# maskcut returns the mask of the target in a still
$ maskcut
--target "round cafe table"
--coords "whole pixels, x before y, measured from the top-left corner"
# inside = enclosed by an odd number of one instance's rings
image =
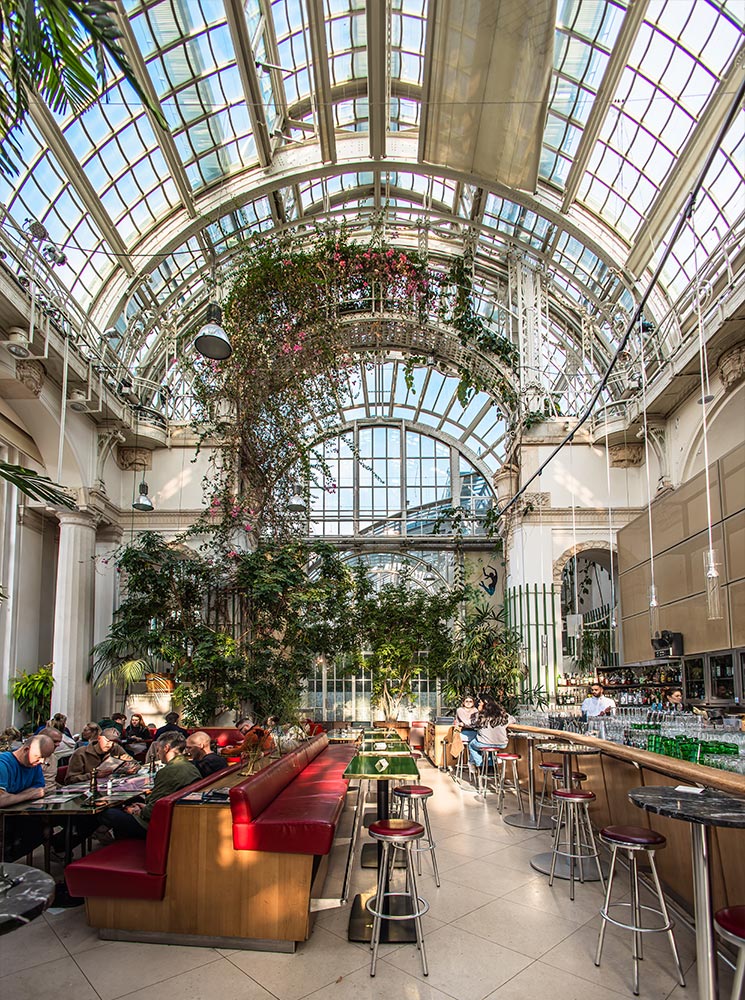
[[[555,742],[543,742],[537,745],[537,749],[542,752],[560,755],[562,759],[563,769],[563,785],[566,789],[572,787],[571,777],[573,765],[573,758],[600,754],[600,749],[586,744]],[[553,853],[549,851],[540,853],[532,857],[530,863],[533,869],[545,875],[550,875]],[[569,859],[564,857],[558,857],[555,866],[554,877],[569,880],[570,876],[570,866]],[[583,881],[599,881],[599,875],[595,864],[586,866],[580,861],[581,868],[587,868],[583,872]]]
[[[698,1000],[718,1000],[718,976],[716,958],[716,941],[713,924],[710,877],[710,827],[745,828],[745,800],[714,789],[701,789],[692,786],[686,791],[684,786],[648,786],[631,789],[628,793],[630,800],[639,807],[649,812],[686,822],[690,824],[693,880],[694,914],[696,937]]]
[[[42,913],[49,905],[55,895],[55,883],[53,877],[42,871],[22,864],[6,863],[0,865],[0,934],[4,934],[28,923]]]
[[[503,817],[503,821],[510,826],[526,829],[541,830],[550,829],[552,825],[550,816],[542,817],[539,823],[536,815],[534,761],[534,742],[538,740],[545,740],[543,734],[510,729],[509,733],[512,737],[526,740],[528,753],[528,794],[529,810],[528,814],[522,812],[510,814]]]

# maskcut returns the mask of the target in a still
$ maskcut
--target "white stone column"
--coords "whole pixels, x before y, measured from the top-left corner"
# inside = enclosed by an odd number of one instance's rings
[[[119,577],[114,557],[115,551],[122,538],[122,529],[117,526],[110,525],[100,527],[96,536],[95,553],[94,610],[93,643],[96,644],[106,638],[119,602]],[[116,701],[117,689],[115,685],[108,684],[92,692],[93,720],[110,716],[112,712],[123,709],[121,702]]]
[[[90,719],[91,705],[91,687],[85,678],[91,662],[91,651],[93,644],[96,517],[92,514],[77,510],[59,512],[60,533],[55,606],[53,656],[55,682],[52,697],[52,712],[62,712],[68,716],[73,728],[77,731]]]

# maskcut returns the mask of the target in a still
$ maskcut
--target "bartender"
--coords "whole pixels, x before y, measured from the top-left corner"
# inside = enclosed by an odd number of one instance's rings
[[[604,688],[600,683],[594,683],[590,689],[590,696],[583,701],[581,707],[581,711],[587,719],[600,716],[608,716],[615,713],[616,705],[614,699],[604,695]]]

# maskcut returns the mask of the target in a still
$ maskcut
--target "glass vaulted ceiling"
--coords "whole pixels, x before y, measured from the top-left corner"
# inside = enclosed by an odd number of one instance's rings
[[[508,253],[521,253],[545,273],[549,294],[549,339],[557,377],[587,371],[565,413],[581,406],[587,383],[603,369],[674,223],[683,198],[738,87],[745,55],[742,0],[640,0],[631,7],[621,0],[558,0],[548,109],[539,143],[540,163],[536,192],[510,191],[476,177],[420,162],[418,134],[426,119],[421,99],[428,70],[427,21],[440,6],[420,0],[216,0],[124,0],[121,6],[125,48],[163,106],[171,132],[160,131],[112,67],[103,99],[79,117],[34,109],[23,134],[25,172],[14,183],[0,182],[7,245],[20,247],[3,265],[20,270],[28,264],[23,228],[38,219],[65,258],[44,278],[72,297],[98,331],[116,324],[121,336],[109,342],[127,367],[188,394],[179,381],[178,353],[162,331],[186,326],[204,310],[213,255],[224,273],[241,241],[255,232],[280,227],[303,228],[316,219],[341,218],[364,235],[375,228],[394,243],[426,249],[438,260],[473,250],[482,315],[499,319]],[[648,309],[649,357],[661,364],[681,339],[695,268],[706,264],[709,288],[725,272],[745,233],[745,132],[742,114],[723,140],[690,226],[673,251]],[[382,120],[371,113],[371,66],[384,76]],[[372,142],[383,143],[385,159],[371,157]]]

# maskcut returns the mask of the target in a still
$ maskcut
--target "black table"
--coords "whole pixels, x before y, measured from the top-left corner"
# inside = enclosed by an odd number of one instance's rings
[[[551,742],[543,742],[537,745],[538,751],[560,755],[563,759],[563,782],[565,788],[571,789],[572,785],[571,777],[573,768],[572,759],[578,756],[598,755],[601,749],[586,744]],[[533,869],[545,875],[551,875],[552,851],[537,854],[531,858],[530,864]],[[570,876],[570,862],[568,858],[558,857],[555,866],[554,877],[569,880]],[[583,872],[584,881],[600,881],[595,863],[591,868]]]
[[[718,1000],[718,976],[716,960],[716,942],[713,921],[710,876],[710,827],[719,826],[745,829],[745,800],[714,789],[681,791],[672,786],[647,786],[630,790],[628,796],[634,804],[649,812],[690,823],[693,878],[694,912],[696,936],[697,971],[699,1000]]]
[[[509,729],[509,733],[512,737],[526,740],[528,748],[528,788],[529,810],[527,815],[523,812],[506,815],[502,820],[507,824],[518,828],[538,830],[550,829],[552,825],[551,817],[541,817],[540,823],[536,816],[535,793],[534,758],[534,742],[546,739],[542,734]]]
[[[55,882],[51,876],[35,868],[20,864],[0,863],[0,934],[4,934],[28,923],[39,915],[47,908],[55,894]]]

